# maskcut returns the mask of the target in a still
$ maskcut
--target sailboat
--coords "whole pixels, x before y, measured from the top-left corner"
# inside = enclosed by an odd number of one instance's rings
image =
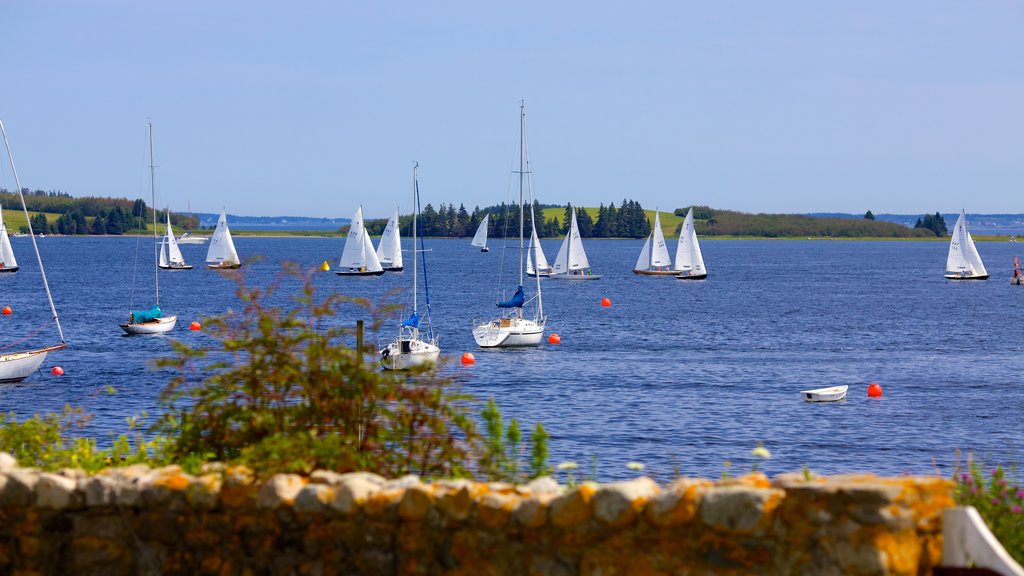
[[[397,208],[393,215],[389,220],[382,235],[376,251],[379,262],[384,271],[393,271],[397,272],[403,270],[403,263],[401,251],[401,242],[399,230],[399,214]]]
[[[660,214],[656,210],[654,228],[647,238],[633,271],[637,275],[675,275],[679,273],[672,269],[672,264],[660,223]]]
[[[241,262],[234,245],[226,219],[226,209],[222,209],[214,233],[210,242],[206,259],[207,268],[216,269],[237,269],[241,267]]]
[[[1018,256],[1014,256],[1014,265],[1010,282],[1011,285],[1024,285],[1024,270],[1022,270],[1020,265]]]
[[[0,129],[16,186],[28,227],[43,283],[58,335],[61,343],[42,348],[19,352],[7,352],[0,354],[0,382],[20,382],[36,371],[50,352],[65,348],[67,345],[64,339],[58,315],[54,306],[42,261],[31,226],[31,222],[22,192],[22,188],[16,169],[4,126],[0,120]],[[13,343],[3,347],[3,351],[15,345]],[[5,330],[4,335],[10,334]]]
[[[947,258],[945,278],[952,280],[984,280],[990,278],[966,225],[965,210],[961,210],[953,231]]]
[[[383,274],[384,270],[375,252],[369,235],[364,226],[361,205],[351,220],[349,232],[338,266],[340,270],[336,271],[336,275],[351,276],[378,276]]]
[[[698,280],[707,278],[707,274],[693,222],[693,211],[692,206],[688,212],[680,231],[677,247],[675,266],[677,273],[676,278],[686,280]]]
[[[2,208],[0,208],[0,273],[10,273],[17,272],[19,268],[9,238],[6,227],[2,219]]]
[[[151,187],[153,214],[154,266],[154,285],[155,299],[154,306],[147,310],[139,312],[130,312],[128,323],[119,325],[128,335],[156,334],[168,332],[175,327],[177,316],[164,316],[159,304],[159,237],[157,233],[157,213],[155,195],[155,166],[153,160],[153,135],[152,124],[149,123],[149,140]]]
[[[487,240],[489,220],[489,212],[484,217],[479,226],[471,242],[471,246],[480,247],[482,252],[489,252],[489,248],[487,246]]]
[[[166,238],[161,244],[159,261],[158,265],[160,269],[173,270],[189,270],[194,267],[186,264],[184,260],[172,230],[168,209],[167,216]]]
[[[549,277],[553,279],[576,280],[598,280],[602,276],[593,274],[582,243],[578,227],[575,209],[571,209],[571,223],[569,231],[565,237],[555,259],[553,269]]]
[[[534,226],[532,232],[527,259],[527,263],[526,272],[528,277],[549,277],[552,271],[552,268],[546,259]],[[536,261],[537,267],[533,266]]]
[[[426,260],[422,242],[419,251],[416,246],[417,218],[420,208],[417,174],[418,162],[413,168],[413,210],[412,231],[413,265],[412,313],[409,318],[400,323],[398,337],[380,351],[380,362],[385,369],[403,370],[418,366],[437,363],[440,352],[436,337],[432,331],[429,314],[429,291],[427,287]],[[421,254],[424,276],[424,287],[426,299],[425,313],[421,319],[418,308],[418,270],[416,254],[417,250]],[[420,324],[426,322],[426,338],[421,338]]]
[[[525,104],[521,101],[520,116],[519,180],[519,284],[513,296],[507,300],[497,302],[497,306],[504,311],[500,318],[481,322],[474,321],[473,336],[478,345],[485,348],[538,346],[542,340],[546,319],[543,314],[540,278],[536,278],[536,298],[527,299],[523,282],[525,249],[524,236],[524,178],[530,173],[531,223],[534,219],[532,207],[532,174],[526,168]],[[523,308],[529,303],[534,303],[534,315],[532,319],[524,317]]]

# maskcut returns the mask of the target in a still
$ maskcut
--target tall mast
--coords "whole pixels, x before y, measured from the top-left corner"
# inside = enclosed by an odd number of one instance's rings
[[[65,342],[58,315],[55,308],[40,254],[37,245],[35,235],[31,226],[31,221],[24,198],[20,182],[13,159],[13,157],[2,121],[0,121],[0,134],[2,136],[16,186],[26,220],[30,233],[30,235],[42,278],[44,287],[61,342]]]
[[[153,148],[153,134],[152,123],[148,122],[149,132],[149,146],[151,181],[151,193],[153,220],[154,252],[155,297],[155,305],[159,307],[159,284],[158,280],[159,276],[159,263],[157,227],[157,212],[155,198],[155,170]]]
[[[524,219],[523,196],[524,162],[525,136],[525,101],[521,101],[521,124],[520,147],[519,186],[519,202],[520,206],[519,225],[520,238],[519,257],[519,286],[523,285],[524,262],[523,259],[524,255],[523,224]]]
[[[417,180],[418,162],[414,162],[413,179],[413,203],[412,226],[413,268],[413,314],[417,313],[417,247],[416,243],[417,235],[417,222],[418,200]]]

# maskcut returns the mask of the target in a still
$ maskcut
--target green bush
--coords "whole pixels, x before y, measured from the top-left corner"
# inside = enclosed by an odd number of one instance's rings
[[[959,505],[972,506],[977,509],[995,536],[1011,555],[1019,562],[1024,562],[1024,488],[1018,483],[1007,479],[1002,466],[994,468],[986,474],[980,465],[972,459],[968,458],[967,466],[965,470],[958,465],[953,477],[956,484],[956,500]]]

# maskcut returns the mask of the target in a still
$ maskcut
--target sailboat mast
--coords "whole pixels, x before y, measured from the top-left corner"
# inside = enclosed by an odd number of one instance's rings
[[[61,342],[65,342],[58,315],[55,308],[40,254],[38,248],[35,236],[31,226],[31,221],[24,198],[20,181],[16,169],[4,126],[2,121],[0,121],[0,134],[2,136],[20,200],[22,204],[23,210],[30,233],[31,239],[41,274],[44,287]]]
[[[155,173],[152,123],[149,121],[149,146],[151,181],[151,195],[153,219],[154,253],[155,305],[159,307],[159,254],[157,230],[157,211],[155,199]]]
[[[416,314],[417,310],[417,274],[418,268],[416,239],[417,241],[417,223],[418,201],[417,178],[418,162],[414,162],[413,179],[413,184],[412,188],[413,195],[412,234],[413,262],[413,313]]]
[[[519,184],[519,202],[520,206],[519,225],[520,246],[519,249],[519,286],[523,286],[524,261],[523,263],[524,251],[524,242],[523,238],[524,228],[523,224],[524,220],[523,197],[524,161],[525,137],[525,101],[521,101],[521,124],[520,147]]]

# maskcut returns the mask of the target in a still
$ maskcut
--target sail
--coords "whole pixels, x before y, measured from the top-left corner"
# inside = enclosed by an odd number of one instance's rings
[[[501,308],[523,308],[525,301],[525,295],[522,286],[519,286],[511,299],[504,301],[498,301],[497,306]]]
[[[383,270],[382,266],[376,252],[373,248],[372,241],[367,230],[363,226],[363,237],[362,244],[364,251],[364,265],[367,271],[377,272]]]
[[[650,260],[651,234],[646,239],[644,245],[633,270],[649,270]]]
[[[962,209],[954,227],[947,258],[946,270],[947,274],[960,274],[966,276],[988,275],[987,271],[984,266],[971,236],[967,230],[965,213]]]
[[[344,268],[365,271],[379,271],[383,269],[373,247],[369,235],[364,226],[362,210],[360,206],[352,219],[344,248],[338,266]]]
[[[216,228],[210,243],[206,259],[206,264],[218,264],[222,262],[228,262],[232,264],[241,264],[233,242],[226,220],[226,212],[222,211],[221,215],[219,216]]]
[[[550,269],[550,265],[545,256],[543,250],[536,232],[536,228],[533,226],[530,244],[530,253],[535,255],[538,271],[545,272]]]
[[[471,246],[485,248],[487,241],[487,235],[489,219],[489,212],[481,222],[471,242]]]
[[[5,225],[2,220],[2,215],[0,215],[0,267],[9,268],[14,268],[18,267]]]
[[[160,243],[159,257],[158,262],[159,267],[167,267],[169,266],[167,254],[167,245],[165,240]]]
[[[165,243],[161,250],[161,258],[160,265],[163,266],[171,265],[180,267],[186,265],[172,230],[168,212],[167,217],[167,230]]]
[[[401,242],[399,230],[399,214],[397,209],[388,222],[382,235],[376,251],[376,255],[382,266],[397,268],[402,268],[403,264],[401,250]]]
[[[563,242],[556,257],[553,272],[563,274],[575,270],[580,270],[590,268],[590,265],[583,247],[579,232],[575,209],[572,213],[570,229]]]
[[[656,212],[655,224],[652,233],[652,244],[650,258],[650,268],[655,268],[669,266],[671,265],[671,258],[668,251],[660,223],[660,215]]]
[[[693,209],[690,207],[681,229],[677,249],[675,266],[675,270],[692,274],[705,274],[706,270],[695,231],[693,220]]]

